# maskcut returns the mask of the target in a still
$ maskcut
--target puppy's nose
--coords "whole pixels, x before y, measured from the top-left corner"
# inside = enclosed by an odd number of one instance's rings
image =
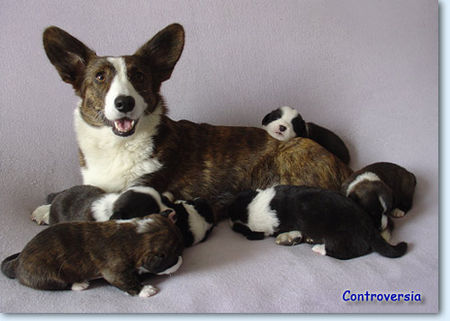
[[[123,95],[119,96],[114,100],[114,102],[115,106],[118,111],[125,113],[130,111],[133,110],[133,109],[135,105],[135,101],[133,97],[132,96],[128,96]]]
[[[287,127],[286,127],[282,125],[280,125],[279,128],[280,131],[282,132],[286,131]]]

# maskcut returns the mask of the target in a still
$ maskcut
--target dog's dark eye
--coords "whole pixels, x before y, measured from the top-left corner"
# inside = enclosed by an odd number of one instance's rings
[[[98,82],[103,82],[105,80],[105,76],[104,72],[98,72],[95,77]]]
[[[137,71],[132,74],[132,79],[138,82],[143,82],[145,78],[144,74],[141,72]]]

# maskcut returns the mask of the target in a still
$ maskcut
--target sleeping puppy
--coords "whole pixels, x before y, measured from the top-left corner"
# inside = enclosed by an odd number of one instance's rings
[[[183,248],[182,236],[172,221],[158,214],[154,214],[146,217],[120,221],[94,222],[81,222],[61,223],[50,227],[41,232],[30,241],[20,253],[10,256],[3,261],[1,267],[3,273],[10,278],[17,278],[20,283],[29,287],[42,290],[83,290],[87,288],[90,280],[101,277],[111,284],[131,295],[138,295],[142,297],[148,297],[157,293],[158,289],[150,285],[142,285],[137,275],[142,272],[161,274],[167,274],[175,272],[180,266],[182,261],[181,256]]]
[[[392,217],[402,217],[411,209],[416,183],[416,179],[414,175],[401,166],[392,163],[384,162],[379,162],[367,166],[360,170],[355,172],[343,183],[341,191],[347,196],[352,199],[362,207],[368,213],[377,220],[384,215],[388,215]]]
[[[287,106],[283,106],[267,114],[262,121],[262,127],[273,137],[281,141],[286,141],[296,137],[305,137],[313,140],[341,159],[345,164],[349,164],[350,158],[348,150],[343,141],[334,133],[327,129],[313,123],[306,123],[298,112],[294,109]]]
[[[80,185],[68,189],[60,193],[49,196],[50,204],[43,205],[37,208],[32,214],[32,219],[40,224],[48,224],[52,225],[60,222],[77,221],[106,221],[110,219],[127,219],[137,217],[142,217],[154,213],[159,213],[163,211],[170,210],[162,201],[162,196],[154,189],[150,187],[138,186],[131,187],[121,193],[107,193],[103,190],[97,187],[88,185]]]
[[[267,236],[276,236],[276,243],[284,245],[295,245],[303,241],[314,244],[312,250],[323,255],[327,255],[340,259],[349,259],[367,254],[373,251],[377,252],[384,256],[394,258],[404,255],[408,245],[403,242],[393,246],[386,242],[380,235],[379,226],[376,226],[369,215],[350,199],[337,192],[312,187],[280,185],[263,190],[250,190],[240,193],[228,209],[233,230],[244,235],[249,239],[261,239]]]
[[[198,243],[205,241],[215,225],[214,220],[213,210],[206,200],[199,198],[187,201],[179,200],[172,203],[165,199],[166,205],[175,211],[177,219],[176,224],[180,230],[183,237],[185,247],[189,247]],[[168,215],[168,211],[161,213],[163,215]]]

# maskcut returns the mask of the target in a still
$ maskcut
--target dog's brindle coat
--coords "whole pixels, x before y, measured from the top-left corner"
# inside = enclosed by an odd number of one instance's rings
[[[44,46],[48,57],[64,81],[70,83],[82,100],[75,112],[75,126],[79,147],[83,183],[97,186],[109,192],[117,192],[135,183],[153,187],[161,192],[171,191],[177,199],[205,198],[212,204],[215,210],[219,210],[237,193],[245,189],[265,188],[274,184],[307,185],[338,190],[343,180],[351,174],[351,170],[337,158],[312,140],[300,137],[283,143],[274,139],[260,128],[216,126],[185,121],[173,121],[165,115],[167,111],[159,91],[162,82],[169,78],[181,54],[184,44],[184,31],[181,25],[173,24],[162,30],[131,56],[113,57],[101,57],[72,36],[57,27],[48,27],[44,33]],[[133,97],[132,111],[119,108],[115,99],[124,95]]]

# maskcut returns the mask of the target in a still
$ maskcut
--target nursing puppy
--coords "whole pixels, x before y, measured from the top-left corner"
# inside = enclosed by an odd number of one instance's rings
[[[161,274],[167,274],[175,272],[180,266],[182,261],[181,256],[183,248],[182,238],[180,232],[170,220],[158,214],[154,214],[146,217],[123,221],[93,222],[82,222],[60,223],[46,229],[34,237],[25,247],[22,252],[6,258],[1,265],[2,272],[9,278],[17,278],[20,283],[29,287],[42,290],[83,290],[87,288],[90,280],[101,277],[111,284],[131,295],[146,297],[156,294],[157,289],[151,285],[142,285],[139,280],[138,273],[143,272]]]
[[[186,120],[174,121],[166,116],[167,110],[160,92],[161,83],[168,80],[182,52],[184,44],[184,28],[178,24],[172,24],[159,32],[132,55],[116,57],[100,57],[77,39],[57,27],[48,27],[43,34],[44,47],[47,55],[64,82],[70,83],[81,100],[74,113],[74,118],[83,184],[96,186],[108,192],[119,192],[134,184],[154,187],[158,192],[172,191],[176,199],[192,199],[199,197],[206,199],[218,215],[223,214],[220,210],[230,201],[231,196],[247,188],[263,188],[277,184],[309,185],[338,190],[344,179],[351,175],[351,170],[332,154],[313,141],[305,138],[296,138],[284,143],[273,139],[263,129],[244,127],[216,126],[194,123]]]
[[[342,160],[345,164],[349,164],[350,160],[349,152],[345,144],[336,134],[329,130],[313,123],[306,123],[298,112],[294,109],[287,106],[283,106],[271,112],[264,117],[262,121],[262,127],[273,137],[281,141],[286,141],[296,137],[305,137],[315,141]]]
[[[276,243],[284,245],[295,245],[303,241],[314,244],[312,250],[323,255],[328,255],[340,259],[349,259],[367,254],[373,251],[377,252],[384,256],[393,258],[403,256],[407,249],[407,244],[403,242],[393,246],[386,242],[380,234],[380,225],[376,226],[370,216],[351,200],[337,192],[312,187],[279,185],[265,190],[251,190],[240,193],[229,208],[229,213],[233,230],[244,235],[249,239],[261,239],[267,236],[276,236]]]
[[[416,179],[414,175],[401,166],[392,163],[384,162],[380,162],[369,165],[354,173],[343,183],[341,192],[352,199],[357,203],[376,220],[378,220],[386,215],[393,217],[402,217],[412,208],[413,199],[416,183]]]
[[[198,197],[197,199],[187,201],[181,200],[176,201],[173,203],[166,203],[166,205],[173,209],[176,214],[176,225],[180,230],[183,237],[185,247],[189,247],[206,240],[215,225],[213,211],[207,201]],[[167,215],[165,212],[163,215]]]
[[[37,208],[32,214],[32,219],[39,224],[48,224],[52,225],[60,222],[79,221],[106,221],[110,219],[126,219],[144,216],[155,213],[172,210],[165,205],[160,194],[154,189],[150,187],[140,186],[131,187],[121,193],[107,193],[103,190],[97,187],[88,185],[80,185],[68,189],[49,198],[50,204],[43,205]]]

